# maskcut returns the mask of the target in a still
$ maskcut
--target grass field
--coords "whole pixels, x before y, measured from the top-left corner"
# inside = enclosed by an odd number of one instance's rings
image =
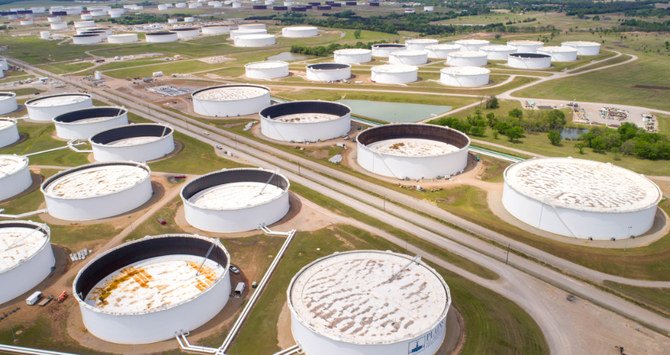
[[[656,311],[664,313],[665,316],[670,316],[670,289],[665,288],[647,288],[625,285],[609,281],[605,281],[605,285],[609,288],[630,298],[637,303],[642,303],[656,310]]]
[[[23,155],[53,148],[65,146],[67,142],[54,139],[52,135],[56,133],[53,124],[29,123],[21,121],[19,125],[20,134],[25,135],[26,139],[21,143],[8,147],[0,149],[0,154],[16,154]],[[76,166],[88,163],[85,153],[77,153],[69,149],[62,149],[29,157],[30,165],[46,165],[69,166]]]
[[[94,64],[91,62],[77,62],[73,63],[60,63],[41,65],[37,67],[51,72],[57,74],[64,74],[68,73],[81,71],[88,68],[92,67]]]

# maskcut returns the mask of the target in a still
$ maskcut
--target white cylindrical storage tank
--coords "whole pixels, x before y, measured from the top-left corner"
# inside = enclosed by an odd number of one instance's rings
[[[391,43],[381,43],[372,45],[372,56],[374,57],[387,58],[392,53],[396,51],[405,50],[407,49],[405,45],[401,44]]]
[[[394,64],[412,65],[414,66],[419,65],[426,64],[428,60],[428,55],[427,51],[423,50],[402,50],[400,51],[395,51],[389,55],[389,63]]]
[[[231,5],[232,7],[232,8],[236,9],[237,8],[241,8],[242,6],[241,2],[233,1]]]
[[[277,172],[258,168],[240,168],[217,171],[204,175],[186,184],[181,191],[181,197],[184,207],[185,220],[194,227],[209,232],[230,233],[254,230],[264,226],[270,225],[282,219],[289,210],[289,182],[287,178]]]
[[[453,44],[436,44],[434,45],[428,45],[425,49],[428,54],[428,58],[433,59],[446,59],[449,53],[457,51],[460,51],[461,47],[457,45]]]
[[[463,51],[479,51],[482,47],[490,44],[490,41],[486,40],[474,39],[464,39],[455,41],[453,43],[461,46]]]
[[[158,32],[146,33],[145,38],[147,43],[163,43],[174,42],[178,40],[178,35],[176,32],[168,31],[162,31]]]
[[[20,135],[18,129],[17,122],[15,119],[5,118],[0,118],[0,148],[8,146],[16,142],[20,139]]]
[[[230,255],[218,239],[184,234],[172,234],[147,237],[120,245],[97,256],[79,271],[73,282],[73,294],[79,305],[83,323],[89,333],[104,341],[121,344],[144,344],[173,339],[177,333],[193,331],[208,322],[223,310],[231,294],[230,267]]]
[[[125,12],[125,9],[121,8],[115,8],[108,10],[108,14],[109,14],[111,18],[118,18],[122,17]]]
[[[290,27],[286,27],[282,28],[282,36],[288,38],[303,38],[314,37],[318,35],[318,28],[313,26],[294,26]]]
[[[67,28],[67,23],[65,22],[57,22],[55,23],[51,23],[50,25],[50,29],[53,30],[66,30]]]
[[[6,114],[18,110],[18,105],[16,99],[16,94],[12,92],[0,92],[0,115]]]
[[[159,11],[164,11],[168,9],[168,6],[165,4],[158,4],[157,8],[158,8]]]
[[[544,43],[540,41],[524,40],[513,40],[507,42],[507,46],[512,46],[516,48],[518,53],[536,53],[539,48],[543,47]]]
[[[29,221],[0,221],[0,286],[0,305],[12,300],[29,291],[35,287],[48,277],[55,265],[55,259],[50,242],[50,228],[45,224],[40,224]]]
[[[436,39],[423,38],[420,38],[416,39],[409,39],[405,41],[405,45],[407,50],[416,51],[425,50],[427,46],[436,45],[440,42]]]
[[[418,80],[418,68],[415,66],[400,64],[389,64],[376,66],[371,68],[371,81],[382,84],[404,84],[414,82]]]
[[[81,20],[87,21],[91,21],[94,18],[92,14],[88,13],[82,13],[80,16]]]
[[[221,35],[226,34],[230,32],[230,26],[228,25],[209,25],[207,26],[203,26],[201,30],[203,35]]]
[[[201,7],[201,4],[196,2],[189,2],[188,4],[188,8],[191,9],[196,9]]]
[[[91,33],[87,34],[72,35],[73,44],[78,45],[89,45],[96,44],[102,42],[103,39],[101,35],[94,33]]]
[[[347,64],[355,64],[364,63],[372,61],[372,55],[371,50],[367,49],[353,48],[349,48],[347,49],[340,49],[334,51],[334,62],[338,63]]]
[[[230,39],[234,40],[239,36],[245,35],[260,34],[267,34],[267,30],[263,28],[264,29],[257,29],[252,28],[248,29],[241,29],[231,30],[230,33]]]
[[[64,93],[60,94],[42,96],[26,101],[25,105],[27,109],[29,118],[32,120],[38,121],[51,122],[54,117],[65,113],[81,109],[92,107],[92,100],[91,95],[82,93]]]
[[[187,23],[193,23],[195,20],[195,18],[193,17],[184,17],[184,22]]]
[[[462,132],[446,127],[424,124],[389,124],[368,129],[360,133],[357,138],[357,162],[362,168],[379,175],[401,179],[432,179],[453,176],[463,171],[467,164],[470,139]]]
[[[48,31],[40,31],[40,38],[44,40],[49,40],[51,37],[51,33]]]
[[[101,41],[107,39],[107,33],[108,31],[104,29],[100,29],[96,28],[97,29],[91,29],[84,31],[81,33],[79,34],[96,34],[100,36],[101,37]]]
[[[508,56],[508,66],[519,69],[548,69],[551,65],[551,56],[546,54],[538,53],[513,53]]]
[[[21,25],[19,26],[32,26],[34,23],[32,19],[27,19],[23,20],[20,20],[19,24]]]
[[[242,24],[238,26],[238,29],[242,30],[255,29],[265,29],[267,28],[265,24],[263,23],[251,23],[247,24]]]
[[[6,200],[15,196],[21,193],[27,189],[32,185],[32,178],[30,174],[28,157],[13,155],[0,155],[0,201]]]
[[[247,35],[239,35],[235,37],[234,42],[234,47],[265,47],[274,45],[276,42],[276,38],[274,34],[251,34]]]
[[[177,33],[177,36],[179,40],[187,40],[195,38],[200,35],[200,28],[194,27],[184,27],[182,28],[174,28],[170,31]]]
[[[416,257],[388,251],[360,250],[337,253],[318,259],[304,267],[294,276],[287,290],[287,301],[291,316],[291,330],[293,337],[304,353],[324,355],[379,355],[436,354],[445,340],[447,328],[446,319],[451,303],[450,289],[438,272]]]
[[[448,54],[446,64],[450,66],[461,67],[465,66],[482,67],[487,65],[488,61],[488,57],[487,53],[480,51],[460,51],[458,52],[452,52]]]
[[[601,46],[601,44],[597,42],[585,41],[568,41],[563,43],[562,41],[561,46],[565,46],[577,49],[577,54],[581,56],[595,56],[599,54]]]
[[[310,64],[306,66],[306,78],[311,81],[330,82],[345,80],[349,79],[351,76],[351,65],[338,63],[318,63],[316,64]]]
[[[90,20],[86,20],[84,21],[74,21],[74,27],[77,29],[83,28],[87,28],[96,27],[95,21]]]
[[[577,49],[573,47],[563,46],[546,46],[538,49],[538,53],[550,55],[552,62],[569,62],[577,60]]]
[[[167,21],[168,24],[176,24],[178,23],[178,19],[176,18],[169,18]]]
[[[192,93],[193,109],[197,114],[206,116],[215,117],[243,116],[257,113],[262,109],[271,104],[270,89],[262,86],[246,84],[232,84],[203,88]]]
[[[179,9],[187,8],[187,3],[183,2],[179,2],[181,3],[175,3],[175,8],[181,8]]]
[[[107,38],[108,43],[113,44],[122,44],[133,43],[138,41],[138,35],[135,33],[122,33],[124,34],[119,34],[109,35]]]
[[[289,63],[282,61],[266,61],[262,62],[257,62],[249,63],[245,65],[245,77],[253,79],[268,80],[272,79],[285,77],[289,75]]]
[[[440,70],[440,83],[444,85],[455,87],[480,87],[488,84],[489,82],[490,70],[482,67],[447,67]]]
[[[512,46],[506,45],[489,45],[481,47],[480,51],[487,53],[487,60],[502,60],[506,61],[508,59],[508,55],[517,52],[517,48]]]
[[[93,107],[84,109],[73,111],[57,116],[53,118],[56,130],[56,135],[61,138],[69,140],[78,139],[87,139],[100,132],[116,127],[128,125],[127,110],[121,107]]]
[[[151,172],[148,166],[134,162],[107,162],[105,163],[95,163],[72,168],[56,174],[45,180],[41,187],[48,213],[53,217],[69,221],[82,221],[102,219],[123,214],[138,208],[151,199],[153,192],[151,182]]]
[[[260,111],[260,125],[262,134],[271,139],[287,142],[317,142],[345,136],[351,128],[350,119],[351,112],[350,108],[340,103],[324,101],[293,101],[270,106]]]
[[[47,19],[48,23],[63,23],[62,18],[59,16],[48,16]]]
[[[159,159],[173,152],[175,148],[173,135],[174,131],[171,127],[159,124],[132,124],[110,128],[90,136],[89,141],[92,147],[94,159],[99,162],[124,161],[144,162]]]
[[[573,238],[603,240],[618,239],[641,235],[647,232],[653,225],[658,203],[662,197],[662,193],[657,185],[644,176],[612,164],[580,159],[566,158],[536,158],[511,165],[504,172],[504,186],[502,202],[508,212],[523,222],[545,231]]]

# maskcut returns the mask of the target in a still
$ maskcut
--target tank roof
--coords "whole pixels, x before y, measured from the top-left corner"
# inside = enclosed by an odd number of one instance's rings
[[[14,221],[7,221],[5,222],[0,222],[0,273],[5,272],[15,267],[21,263],[29,259],[40,250],[49,242],[49,235],[48,227],[30,222]],[[3,287],[11,287],[11,285],[3,285]]]
[[[128,189],[149,178],[150,178],[150,170],[145,166],[140,164],[132,163],[127,164],[121,163],[103,163],[101,164],[92,164],[67,170],[54,176],[43,183],[42,188],[43,193],[52,197],[63,199],[83,199],[104,196],[120,192]]]
[[[597,42],[591,41],[566,41],[561,43],[561,45],[572,46],[570,47],[590,46],[601,46],[601,44]]]
[[[410,65],[398,64],[383,64],[385,65],[380,65],[372,67],[371,70],[375,72],[384,73],[400,73],[413,72],[418,70],[418,67]]]
[[[460,39],[462,40],[458,40],[454,41],[454,43],[459,44],[487,44],[491,42],[487,40],[477,39]]]
[[[192,196],[189,200],[194,206],[204,209],[219,210],[233,210],[252,207],[265,204],[277,198],[284,193],[284,190],[276,186],[259,182],[234,182],[223,184],[205,189]]]
[[[516,51],[516,47],[509,45],[488,45],[481,47],[480,51]]]
[[[370,49],[356,48],[344,48],[346,49],[341,49],[334,51],[334,54],[338,55],[345,54],[367,54],[371,52],[371,50]]]
[[[23,156],[4,154],[0,156],[0,178],[3,178],[14,173],[23,167],[28,165],[28,158]]]
[[[309,69],[316,70],[333,70],[340,69],[349,68],[352,66],[348,64],[338,63],[314,63],[316,64],[311,64],[307,65],[308,70]]]
[[[576,48],[568,46],[546,46],[538,49],[538,51],[550,53],[560,53],[575,52]]]
[[[452,52],[448,53],[448,56],[453,57],[465,58],[478,57],[486,57],[487,53],[480,51],[459,51],[455,52]]]
[[[249,63],[245,65],[246,68],[263,69],[281,68],[289,65],[287,62],[283,61],[263,61],[259,62],[255,62]]]
[[[14,126],[16,125],[16,121],[12,119],[10,119],[0,118],[0,130],[1,130],[8,127]]]
[[[200,100],[213,101],[232,101],[248,99],[264,96],[269,94],[269,89],[261,86],[251,85],[225,85],[223,86],[218,86],[206,88],[198,90],[193,93],[193,98]]]
[[[507,42],[508,45],[543,45],[543,42],[539,41],[529,40],[512,40]]]
[[[43,96],[28,100],[26,102],[26,106],[41,107],[62,106],[81,102],[92,99],[90,95],[82,93],[66,93],[62,94],[59,94]]]
[[[428,53],[424,50],[398,50],[400,51],[395,51],[390,54],[392,56],[398,56],[402,57],[411,56],[424,56]]]
[[[441,69],[441,73],[453,75],[476,75],[489,74],[490,70],[486,68],[480,67],[466,66],[461,67],[446,67]]]

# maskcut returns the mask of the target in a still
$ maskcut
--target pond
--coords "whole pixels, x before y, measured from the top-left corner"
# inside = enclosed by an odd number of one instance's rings
[[[267,57],[267,60],[282,61],[294,61],[303,60],[308,58],[308,56],[307,56],[296,54],[289,52],[283,52],[276,55],[271,56]]]
[[[395,123],[410,123],[419,122],[437,116],[441,115],[451,110],[452,106],[440,105],[433,105],[393,102],[389,102],[362,100],[354,100],[344,99],[337,101],[350,107],[354,115],[359,115],[373,119],[378,120]]]
[[[578,128],[573,127],[569,128],[563,128],[561,132],[561,137],[566,140],[575,140],[579,139],[581,135],[588,132],[589,130],[585,128]]]

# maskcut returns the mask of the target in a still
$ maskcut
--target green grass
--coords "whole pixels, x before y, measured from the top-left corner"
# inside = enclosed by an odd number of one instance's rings
[[[105,353],[97,350],[84,349],[80,346],[72,339],[64,334],[66,325],[65,318],[55,321],[45,314],[39,316],[35,322],[10,327],[4,324],[0,325],[0,343],[5,344],[57,351],[70,352],[76,353],[84,350],[89,354],[103,354]],[[58,336],[54,336],[54,323],[59,324],[61,328],[58,332]],[[3,324],[13,320],[11,315]],[[50,308],[63,306],[55,306],[53,301]]]
[[[44,92],[44,90],[39,88],[21,88],[12,90],[17,96],[20,96],[37,94]]]
[[[196,60],[183,60],[181,61],[165,62],[136,67],[130,67],[105,71],[105,75],[106,75],[116,78],[121,78],[138,77],[151,76],[153,72],[162,71],[165,76],[180,73],[189,73],[207,70],[212,70],[218,68],[221,64],[209,64]]]
[[[29,123],[21,121],[19,124],[19,130],[22,135],[26,135],[26,139],[19,144],[0,149],[0,154],[17,154],[22,155],[35,152],[42,151],[53,148],[65,146],[67,142],[57,140],[51,137],[55,131],[55,127],[51,124]],[[62,149],[29,157],[31,165],[77,166],[88,163],[85,153],[78,153],[68,149]],[[86,147],[78,147],[84,149]]]
[[[665,316],[670,316],[670,288],[652,288],[638,287],[627,285],[625,285],[610,281],[605,281],[605,285],[610,289],[631,299],[637,303],[641,303],[665,314]]]
[[[88,68],[94,66],[94,63],[90,62],[77,62],[73,63],[58,63],[52,64],[40,65],[39,68],[49,71],[56,74],[64,74],[68,73],[81,71]]]
[[[370,93],[354,91],[347,91],[345,87],[341,90],[333,91],[308,90],[310,89],[285,91],[278,90],[274,96],[289,100],[303,100],[307,99],[314,100],[323,100],[334,101],[342,99],[365,100],[376,101],[397,102],[423,104],[442,105],[446,105],[455,108],[474,102],[477,98],[471,98],[429,95],[411,95],[400,93]]]

